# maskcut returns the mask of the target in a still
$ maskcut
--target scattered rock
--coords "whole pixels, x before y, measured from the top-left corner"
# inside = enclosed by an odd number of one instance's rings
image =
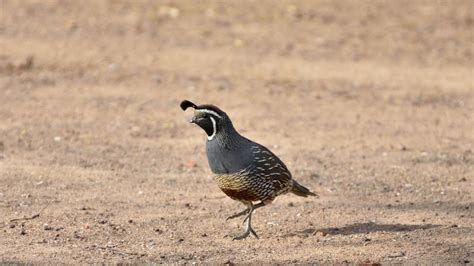
[[[357,264],[357,265],[362,266],[377,266],[382,265],[378,262],[376,262],[369,260],[371,259],[366,259],[364,260]]]
[[[321,175],[317,173],[311,173],[309,177],[310,179],[314,179],[316,180],[321,179]],[[320,164],[324,163],[319,159],[317,159],[319,164]]]
[[[152,248],[156,245],[155,241],[153,240],[148,240],[146,244],[145,245],[146,247],[151,249]]]
[[[48,231],[52,231],[54,228],[51,226],[47,224],[44,224],[43,227],[44,230]]]
[[[407,254],[406,253],[405,251],[401,251],[401,252],[391,254],[386,257],[391,258],[396,258],[403,257]]]
[[[232,266],[236,264],[234,263],[229,260],[228,259],[225,263],[224,261],[224,265],[227,265]]]
[[[78,231],[74,231],[74,235],[73,233],[74,238],[80,239],[84,239],[83,238],[79,233]]]
[[[315,231],[313,234],[313,235],[318,236],[319,236],[323,237],[327,235],[327,232],[323,231]]]

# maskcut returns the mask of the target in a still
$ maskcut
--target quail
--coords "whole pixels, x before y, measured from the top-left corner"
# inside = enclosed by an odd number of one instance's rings
[[[194,115],[190,122],[195,124],[202,128],[207,135],[206,152],[209,165],[214,175],[214,179],[218,186],[227,196],[242,203],[247,207],[244,211],[231,215],[226,219],[231,219],[245,215],[244,222],[246,226],[244,233],[233,240],[243,239],[251,235],[258,238],[251,224],[253,210],[269,204],[278,196],[289,192],[304,197],[317,195],[293,179],[291,173],[282,161],[266,147],[244,137],[237,132],[227,114],[217,107],[209,104],[197,105],[187,100],[183,100],[180,105],[183,111],[190,107],[195,108]]]

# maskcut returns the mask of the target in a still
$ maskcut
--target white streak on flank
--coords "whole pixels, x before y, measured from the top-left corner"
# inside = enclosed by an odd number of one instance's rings
[[[206,113],[211,114],[219,118],[222,118],[219,114],[214,111],[207,109],[197,109],[197,111]]]
[[[213,139],[217,132],[216,123],[215,119],[212,117],[210,117],[213,127],[213,133],[210,137],[209,135],[208,138],[209,141]]]

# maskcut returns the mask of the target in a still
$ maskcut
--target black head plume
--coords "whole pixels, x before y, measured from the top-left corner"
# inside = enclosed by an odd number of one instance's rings
[[[219,116],[225,115],[225,113],[220,109],[216,106],[209,104],[207,104],[197,105],[192,102],[188,100],[183,100],[180,105],[180,106],[184,112],[187,108],[191,107],[197,110],[203,110],[212,111],[216,113]]]
[[[187,100],[183,100],[180,105],[181,108],[184,112],[187,108],[191,107],[195,109],[199,107],[193,103],[192,102]]]
[[[216,106],[211,104],[207,104],[197,105],[192,102],[188,100],[183,100],[180,104],[181,109],[184,111],[190,107],[195,108],[194,115],[189,122],[193,123],[197,125],[203,129],[206,133],[209,141],[213,140],[215,136],[221,136],[222,134],[235,136],[239,136],[239,135],[234,128],[231,121],[225,112]]]

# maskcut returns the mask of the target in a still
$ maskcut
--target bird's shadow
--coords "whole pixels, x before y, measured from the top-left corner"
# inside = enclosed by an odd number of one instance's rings
[[[324,235],[344,235],[361,234],[365,234],[373,232],[405,232],[412,231],[420,229],[424,230],[437,227],[441,225],[427,224],[380,224],[372,222],[365,223],[356,223],[341,227],[322,228],[318,229],[314,228],[309,228],[295,233],[291,233],[284,236],[295,236],[295,235],[307,237],[311,235],[316,235],[319,231]]]

